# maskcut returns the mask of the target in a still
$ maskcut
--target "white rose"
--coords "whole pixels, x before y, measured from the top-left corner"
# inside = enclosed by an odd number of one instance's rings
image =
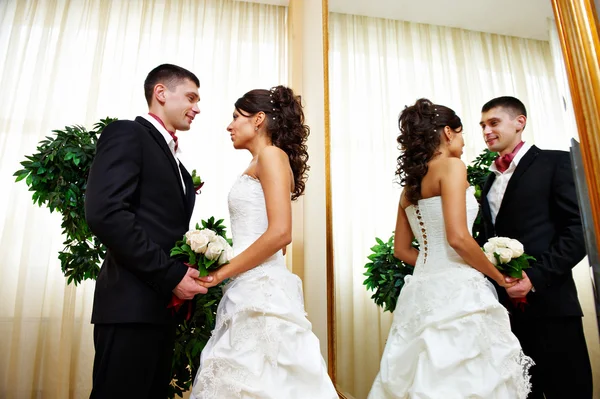
[[[513,257],[513,253],[510,249],[506,248],[500,248],[495,251],[499,256],[500,260],[500,263],[508,263]]]
[[[193,230],[186,233],[186,242],[191,248],[193,252],[200,253],[204,253],[210,240],[202,231],[197,230]]]
[[[489,241],[485,243],[483,247],[485,252],[488,254],[493,254],[493,253],[497,248],[496,244],[490,241]]]
[[[209,229],[203,229],[199,231],[209,239],[209,241],[213,241],[217,235],[213,230]]]
[[[524,247],[522,243],[521,243],[517,240],[511,239],[508,244],[507,246],[513,253],[513,258],[516,258],[524,254]]]
[[[221,265],[228,263],[233,257],[233,250],[232,248],[228,243],[225,248],[221,254],[218,260],[218,264]]]
[[[504,237],[496,237],[495,244],[498,247],[503,248],[507,248],[509,243],[511,240],[510,238]]]
[[[486,252],[485,254],[490,262],[494,265],[496,266],[498,264],[497,260],[494,255],[495,254]]]
[[[198,230],[189,230],[189,231],[185,233],[186,241],[187,244],[190,245],[190,238],[199,234],[201,232]]]
[[[497,245],[498,239],[498,237],[492,237],[488,239],[488,242],[493,244],[496,245]]]
[[[220,256],[222,252],[226,249],[226,245],[224,245],[223,241],[216,239],[209,243],[205,253],[204,254],[208,260],[217,260]]]

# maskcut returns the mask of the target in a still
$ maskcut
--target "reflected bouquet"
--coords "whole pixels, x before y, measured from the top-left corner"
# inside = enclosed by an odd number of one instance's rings
[[[535,261],[535,258],[525,253],[523,244],[517,240],[505,237],[492,237],[483,245],[483,250],[490,262],[504,275],[519,279],[523,278],[523,270],[530,267],[530,261]],[[526,297],[521,298],[510,298],[514,305],[522,309],[527,302]]]

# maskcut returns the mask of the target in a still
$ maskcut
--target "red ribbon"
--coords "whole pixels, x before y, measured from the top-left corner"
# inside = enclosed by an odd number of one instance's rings
[[[511,153],[501,156],[497,157],[494,162],[495,162],[496,168],[502,173],[504,173],[508,168],[521,147],[525,144],[522,140],[513,150]]]
[[[151,116],[160,123],[171,136],[173,138],[175,145],[174,150],[175,148],[175,152],[177,152],[178,146],[178,139],[175,131],[171,131],[167,129],[165,124],[164,123],[161,118],[156,115],[152,113],[149,113],[150,117]]]
[[[511,302],[515,308],[520,309],[518,310],[524,311],[525,309],[525,305],[527,305],[528,304],[527,299],[526,297],[522,297],[520,298],[510,298]]]

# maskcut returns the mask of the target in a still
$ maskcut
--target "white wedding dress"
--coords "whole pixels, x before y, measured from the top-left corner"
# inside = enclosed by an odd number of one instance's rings
[[[407,276],[394,313],[392,325],[380,365],[380,369],[368,398],[373,399],[389,398],[406,399],[461,399],[474,398],[497,399],[525,399],[530,389],[528,370],[533,363],[530,358],[524,356],[517,338],[512,334],[506,309],[498,302],[494,288],[484,275],[467,264],[449,245],[446,238],[441,196],[421,200],[406,208],[406,213],[421,250],[412,276]],[[467,217],[470,229],[478,213],[478,204],[473,194],[473,189],[469,188],[467,194]]]
[[[320,349],[319,341],[312,331],[304,309],[301,279],[287,270],[281,250],[260,265],[231,279],[223,289],[223,297],[218,307],[215,328],[201,355],[201,364],[193,385],[191,398],[200,399],[258,398],[263,399],[333,399],[338,397],[329,376]],[[247,175],[242,175],[233,186],[229,194],[229,207],[235,255],[241,253],[264,233],[268,225],[264,195],[259,181]]]

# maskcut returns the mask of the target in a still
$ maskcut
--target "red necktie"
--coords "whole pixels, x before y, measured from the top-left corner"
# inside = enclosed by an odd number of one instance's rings
[[[511,153],[501,156],[497,157],[494,162],[495,162],[496,168],[502,173],[504,173],[508,168],[521,147],[525,144],[522,140],[515,148]]]
[[[178,146],[178,139],[174,131],[169,131],[166,127],[163,121],[156,115],[152,113],[149,113],[150,117],[151,116],[159,122],[171,136],[173,139],[175,144],[174,151],[177,152]]]

